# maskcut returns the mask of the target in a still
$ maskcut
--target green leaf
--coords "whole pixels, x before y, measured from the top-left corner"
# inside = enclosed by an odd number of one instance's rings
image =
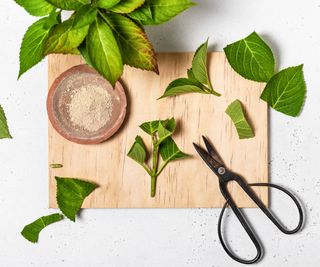
[[[82,180],[74,178],[56,177],[55,178],[57,182],[57,201],[59,208],[66,217],[75,222],[76,215],[79,211],[86,197],[91,194],[93,190],[95,190],[98,186],[94,183],[89,182]]]
[[[45,0],[48,2],[55,6],[55,7],[60,8],[64,10],[77,10],[81,8],[84,5],[88,4],[90,2],[87,0]]]
[[[146,153],[146,148],[142,139],[140,136],[136,136],[135,141],[133,145],[127,155],[128,156],[132,159],[136,161],[138,163],[142,165],[145,162],[147,154]]]
[[[159,138],[157,144],[159,145],[167,138],[172,135],[175,130],[175,129],[176,126],[174,121],[174,125],[172,125],[168,126],[170,127],[169,129],[167,128],[165,123],[160,122],[158,126],[158,134]]]
[[[114,86],[116,82],[122,74],[123,70],[123,64],[121,54],[119,49],[115,38],[112,31],[108,25],[102,18],[98,17],[94,23],[90,27],[88,35],[86,41],[88,53],[90,57],[92,63],[95,68]]]
[[[18,78],[27,71],[34,66],[40,62],[44,57],[44,51],[45,43],[47,39],[50,29],[56,24],[58,24],[58,17],[59,13],[54,13],[55,16],[50,16],[39,20],[30,26],[26,32],[23,38],[20,50],[20,68]]]
[[[202,85],[202,84],[195,80],[186,78],[180,78],[171,82],[166,89],[164,93],[159,99],[161,99],[167,97],[174,96],[187,93],[193,93],[191,92],[198,93],[207,93],[204,89]]]
[[[155,52],[152,45],[148,39],[142,27],[140,27],[134,22],[130,19],[122,15],[117,14],[113,13],[109,13],[104,15],[103,17],[109,25],[112,30],[114,35],[116,39],[123,59],[123,63],[131,66],[146,70],[154,71],[158,74],[158,69]]]
[[[34,16],[45,16],[51,13],[55,8],[54,6],[49,3],[45,0],[15,0],[16,3],[22,7],[30,14]]]
[[[254,133],[251,126],[250,125],[247,120],[244,113],[241,102],[239,100],[235,100],[227,107],[226,112],[230,117],[234,124],[238,133],[240,139],[245,139],[254,137]]]
[[[287,115],[293,116],[297,116],[301,112],[305,98],[306,90],[306,86],[303,73],[303,65],[298,65],[300,66],[290,67],[281,71],[272,77],[266,86],[261,96],[261,98],[269,104],[274,109]]]
[[[245,78],[251,80],[259,82],[267,82],[274,75],[275,71],[275,62],[273,54],[270,48],[260,37],[256,32],[254,32],[245,38],[227,46],[224,49],[227,58],[229,63],[235,71]]]
[[[73,29],[78,29],[91,24],[95,19],[97,16],[97,9],[88,4],[83,6],[76,12],[73,23]]]
[[[80,46],[79,45],[78,49],[80,52],[82,56],[86,63],[87,64],[90,66],[94,66],[93,65],[89,56],[86,45],[86,41],[84,40]]]
[[[28,240],[33,243],[39,242],[38,241],[39,235],[42,230],[47,226],[56,222],[60,221],[64,218],[62,214],[57,213],[46,216],[44,216],[38,219],[30,224],[26,225],[21,232],[21,235]]]
[[[195,4],[188,0],[147,0],[144,5],[134,11],[128,15],[133,19],[137,20],[143,25],[157,25],[168,21],[177,15]]]
[[[7,120],[5,113],[1,105],[0,106],[0,139],[8,138],[12,138],[8,127]]]
[[[98,0],[97,5],[99,8],[103,8],[108,9],[115,6],[116,5],[121,1],[119,0]]]
[[[143,131],[150,135],[151,135],[155,134],[158,130],[159,126],[159,123],[163,123],[161,124],[167,129],[171,131],[174,131],[176,126],[175,119],[173,118],[166,120],[158,120],[147,122],[144,123],[139,126]]]
[[[193,72],[192,68],[191,68],[187,70],[187,74],[188,78],[192,80],[196,80],[196,79]]]
[[[73,28],[74,24],[74,18],[76,17],[71,17],[71,18],[58,25],[54,26],[49,33],[48,39],[46,41],[45,45],[44,54],[47,55],[52,53],[73,54],[77,51],[77,47],[82,43],[86,36],[88,32],[89,27],[88,25],[81,28]]]
[[[121,0],[120,3],[111,8],[110,10],[114,12],[122,14],[126,14],[131,12],[133,11],[144,4],[145,0]]]
[[[159,149],[162,159],[167,163],[174,160],[186,158],[191,156],[181,151],[176,144],[172,138],[173,137],[167,137],[160,145]]]

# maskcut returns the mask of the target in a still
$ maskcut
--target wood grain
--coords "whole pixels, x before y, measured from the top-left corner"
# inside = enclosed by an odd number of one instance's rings
[[[193,53],[162,53],[158,54],[160,77],[153,73],[126,67],[121,81],[126,89],[129,104],[127,117],[123,126],[117,134],[106,142],[98,145],[81,145],[69,142],[58,134],[49,123],[49,163],[62,163],[64,167],[60,169],[49,169],[49,205],[53,208],[57,207],[55,198],[56,190],[55,176],[76,177],[94,181],[101,186],[85,200],[83,207],[88,208],[180,208],[221,207],[224,202],[219,190],[217,178],[199,158],[192,146],[192,142],[201,143],[201,135],[206,135],[212,142],[224,160],[226,165],[244,177],[249,182],[268,182],[268,118],[267,105],[259,99],[264,85],[243,79],[232,70],[222,52],[214,52],[209,54],[210,76],[216,90],[221,93],[221,97],[197,94],[191,94],[160,100],[156,100],[173,79],[186,76],[186,70],[190,67]],[[150,197],[150,178],[140,166],[126,156],[137,134],[141,135],[148,145],[150,139],[137,126],[146,121],[158,119],[164,119],[173,116],[178,120],[178,130],[174,137],[179,147],[184,151],[192,155],[190,159],[170,163],[159,177],[155,199]],[[256,138],[240,141],[232,122],[225,112],[227,105],[236,99],[241,100],[254,127]],[[49,60],[49,86],[59,74],[71,67],[82,63],[80,57],[76,56],[50,55]],[[242,207],[250,207],[254,206],[244,193],[235,185],[231,185],[230,189],[237,203]],[[264,188],[255,188],[256,192],[264,202],[268,203],[268,191]]]

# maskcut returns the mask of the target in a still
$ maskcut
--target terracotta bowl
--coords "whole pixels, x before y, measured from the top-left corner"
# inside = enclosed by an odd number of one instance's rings
[[[116,83],[115,88],[95,70],[87,65],[78,65],[62,73],[53,83],[49,91],[47,99],[47,109],[49,120],[56,131],[65,138],[73,142],[81,144],[97,144],[105,141],[118,131],[122,124],[125,118],[127,102],[125,92],[120,82]],[[68,108],[72,98],[72,93],[82,87],[88,85],[95,85],[104,88],[110,94],[113,108],[110,118],[106,125],[94,132],[86,130],[74,124],[71,120]]]

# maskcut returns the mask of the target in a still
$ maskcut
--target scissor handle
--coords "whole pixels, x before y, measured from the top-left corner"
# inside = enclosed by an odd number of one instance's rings
[[[251,264],[257,262],[261,258],[262,254],[262,246],[258,240],[255,234],[252,230],[244,215],[237,206],[228,192],[225,184],[220,185],[222,193],[226,199],[226,202],[223,207],[219,217],[218,224],[218,235],[221,243],[224,249],[229,256],[236,261],[245,264]],[[257,205],[273,223],[282,232],[286,234],[293,234],[299,231],[303,224],[303,213],[302,208],[299,202],[293,194],[286,189],[278,185],[273,184],[269,183],[255,183],[247,185],[241,178],[239,179],[235,179],[242,188],[248,195]],[[249,186],[262,186],[272,187],[281,191],[287,195],[292,199],[296,206],[298,210],[299,214],[299,221],[297,226],[293,229],[289,230],[279,222],[279,221],[266,207],[263,203]],[[230,250],[223,240],[221,227],[223,215],[225,210],[228,205],[230,206],[233,211],[248,235],[255,247],[257,252],[256,256],[252,259],[247,260],[239,257]]]

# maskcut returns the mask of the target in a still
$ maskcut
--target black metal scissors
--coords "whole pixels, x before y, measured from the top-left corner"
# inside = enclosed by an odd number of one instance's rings
[[[218,235],[223,248],[230,257],[236,261],[245,264],[251,264],[257,262],[262,256],[262,246],[259,240],[247,221],[245,216],[238,207],[232,198],[227,188],[227,184],[231,181],[235,181],[272,222],[279,230],[285,234],[293,234],[297,232],[301,229],[303,222],[303,213],[301,205],[295,196],[286,189],[278,185],[267,183],[259,183],[247,184],[243,178],[235,173],[227,169],[220,157],[214,148],[204,136],[203,138],[207,151],[194,143],[193,145],[201,157],[212,171],[217,175],[221,192],[226,201],[219,216],[218,225]],[[281,191],[291,198],[297,207],[299,214],[299,220],[298,224],[294,229],[290,230],[283,226],[280,222],[262,202],[251,188],[253,186],[261,186],[274,188]],[[257,252],[255,257],[251,259],[244,259],[235,254],[226,244],[222,236],[221,224],[224,212],[227,206],[230,206],[232,210],[255,246]]]

